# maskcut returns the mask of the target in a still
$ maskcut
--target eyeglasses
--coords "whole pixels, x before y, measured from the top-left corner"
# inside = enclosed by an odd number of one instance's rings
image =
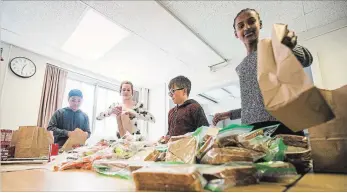
[[[183,90],[185,88],[177,88],[175,89],[171,89],[168,94],[170,96],[172,96],[175,92],[175,91],[179,90]]]

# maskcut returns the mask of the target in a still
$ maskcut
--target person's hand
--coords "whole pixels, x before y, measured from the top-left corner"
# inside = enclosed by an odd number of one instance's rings
[[[170,139],[170,136],[162,136],[159,141],[159,143],[163,144],[167,144]]]
[[[134,112],[130,111],[125,111],[121,113],[123,114],[121,115],[128,115],[130,117],[136,117],[136,114]]]
[[[77,133],[76,129],[73,131],[68,131],[68,136],[69,138],[76,135]]]
[[[70,138],[72,136],[72,132],[74,131],[68,131],[68,137]]]
[[[297,44],[297,36],[296,36],[294,31],[291,31],[287,29],[286,34],[285,32],[285,37],[283,38],[282,43],[283,44],[290,48],[291,49],[293,49]]]
[[[116,116],[120,116],[122,113],[122,107],[121,106],[117,106],[113,108],[112,111],[113,114],[116,114]]]
[[[222,113],[217,113],[215,114],[213,119],[212,121],[214,126],[216,126],[218,122],[229,118],[231,116],[230,112],[224,112]]]

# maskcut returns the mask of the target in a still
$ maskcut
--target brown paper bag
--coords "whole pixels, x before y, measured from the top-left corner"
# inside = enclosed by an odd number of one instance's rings
[[[69,150],[73,149],[73,146],[80,145],[84,145],[86,140],[87,140],[87,135],[80,129],[78,128],[74,131],[78,131],[75,134],[68,138],[68,139],[65,143],[61,149],[65,151],[69,151]]]
[[[311,142],[313,164],[313,168],[315,172],[326,172],[343,173],[347,173],[347,106],[347,85],[342,87],[335,90],[321,90],[322,94],[332,109],[336,118],[324,124],[315,127],[309,128],[310,144]]]
[[[13,138],[13,142],[12,142],[15,146],[15,158],[39,158],[48,157],[49,151],[49,144],[53,143],[53,140],[46,129],[35,126],[22,126],[14,133]]]
[[[267,111],[273,116],[295,132],[324,123],[334,118],[334,115],[317,88],[313,85],[308,77],[305,73],[303,67],[289,48],[281,43],[287,29],[287,25],[279,24],[273,25],[272,38],[261,40],[258,45],[258,80],[260,89],[263,96],[264,104]]]

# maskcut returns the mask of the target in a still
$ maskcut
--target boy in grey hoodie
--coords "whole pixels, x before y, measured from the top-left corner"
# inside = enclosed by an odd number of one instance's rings
[[[68,101],[70,106],[58,110],[54,113],[49,123],[47,130],[53,131],[54,139],[54,143],[58,143],[61,148],[67,140],[71,135],[76,128],[79,128],[84,131],[86,135],[90,136],[89,119],[86,113],[82,112],[79,108],[82,102],[83,98],[82,92],[80,90],[74,89],[69,92],[69,97]]]

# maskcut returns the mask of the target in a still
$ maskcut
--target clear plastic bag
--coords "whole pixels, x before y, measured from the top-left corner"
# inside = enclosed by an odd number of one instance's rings
[[[145,147],[148,142],[135,141],[131,140],[133,141],[119,141],[115,143],[112,144],[111,147],[112,148],[114,153],[113,158],[122,159],[126,159],[130,158]]]
[[[200,162],[200,163],[205,164],[219,165],[224,164],[229,162],[240,161],[248,161],[253,162],[255,159],[253,153],[252,155],[252,151],[244,148],[234,147],[226,147],[224,148],[214,148],[208,151],[203,157]]]
[[[237,136],[241,135],[242,134],[248,133],[252,130],[253,126],[243,125],[231,124],[224,128],[219,131],[216,140],[216,146],[220,147],[235,146],[237,145]]]
[[[113,149],[108,148],[110,149],[106,149],[99,151],[92,155],[84,157],[79,158],[76,160],[69,161],[69,160],[64,161],[60,161],[60,162],[54,165],[54,171],[60,171],[74,169],[92,170],[92,165],[94,161],[102,159],[108,159],[112,158],[112,154],[111,150]]]
[[[279,161],[273,161],[275,162],[270,161],[272,162],[268,162],[256,163],[255,165],[257,169],[257,174],[260,181],[269,182],[283,183],[287,185],[294,183],[300,176],[297,172],[294,166],[290,163]]]
[[[146,158],[147,157],[154,151],[155,151],[155,148],[151,147],[146,147],[148,148],[145,148],[139,151],[133,156],[128,159],[128,160],[133,161],[144,161]]]
[[[204,155],[210,150],[214,147],[215,143],[216,137],[212,136],[207,136],[209,135],[205,136],[205,139],[203,139],[203,144],[199,149],[197,153],[197,156],[196,156],[198,160],[201,160]]]
[[[260,157],[258,158],[262,158],[266,161],[283,161],[284,159],[284,153],[287,147],[283,142],[282,138],[270,137],[276,130],[277,129],[279,125],[275,125],[258,129],[249,133],[242,134],[237,137],[238,145],[238,146],[258,152]],[[264,155],[260,156],[262,153]]]
[[[93,169],[98,173],[103,175],[116,177],[124,179],[131,179],[131,173],[129,169],[129,162],[122,160],[98,160],[93,163]]]
[[[176,167],[164,166],[166,167],[144,167],[135,171],[132,173],[136,188],[136,190],[141,191],[145,190],[148,191],[203,191],[204,186],[206,185],[206,181],[198,171],[196,167],[192,166],[182,167],[184,166]]]
[[[198,142],[195,136],[188,136],[183,138],[176,141],[170,141],[168,144],[168,149],[166,153],[166,161],[173,162],[180,162],[187,163],[191,164],[196,163],[196,156],[198,148]]]

